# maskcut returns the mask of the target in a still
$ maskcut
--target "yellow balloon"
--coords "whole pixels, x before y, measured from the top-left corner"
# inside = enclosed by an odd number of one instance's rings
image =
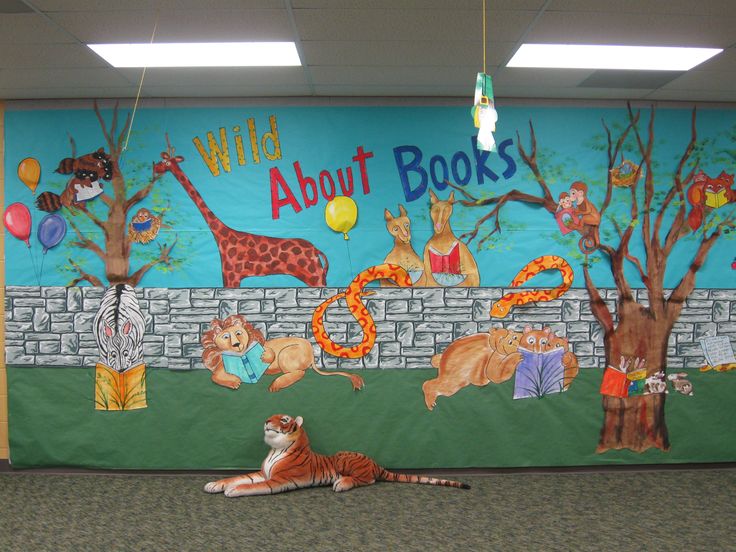
[[[34,158],[29,157],[22,160],[18,166],[18,175],[21,181],[35,194],[35,192],[39,182],[41,169],[40,163]]]
[[[327,224],[333,231],[343,233],[344,239],[349,239],[348,233],[353,227],[357,220],[357,206],[355,202],[352,198],[345,196],[337,196],[328,202],[325,209],[325,219]]]

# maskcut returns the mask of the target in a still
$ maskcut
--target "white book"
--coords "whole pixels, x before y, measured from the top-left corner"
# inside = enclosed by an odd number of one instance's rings
[[[710,336],[698,338],[707,364],[711,366],[716,366],[724,364],[736,363],[736,359],[734,353],[730,340],[728,336]]]

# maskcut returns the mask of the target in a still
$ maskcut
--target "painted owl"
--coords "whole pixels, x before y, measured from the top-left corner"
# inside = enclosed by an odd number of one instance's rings
[[[136,243],[146,244],[155,239],[161,227],[161,218],[154,215],[146,208],[140,208],[132,218],[128,226],[128,235],[130,240]]]

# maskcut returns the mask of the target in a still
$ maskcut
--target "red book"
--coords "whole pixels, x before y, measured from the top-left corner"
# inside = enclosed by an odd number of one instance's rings
[[[460,256],[459,243],[455,241],[447,253],[442,253],[431,247],[429,249],[431,268],[431,273],[439,273],[460,274]]]
[[[609,366],[604,370],[603,379],[600,388],[600,394],[610,396],[621,398],[625,398],[628,397],[629,380],[627,378],[626,374]]]

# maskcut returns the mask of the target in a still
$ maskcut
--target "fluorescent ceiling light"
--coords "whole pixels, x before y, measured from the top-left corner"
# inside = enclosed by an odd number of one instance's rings
[[[127,44],[88,44],[89,47],[114,67],[231,67],[254,66],[300,66],[301,62],[295,44],[291,42],[233,42],[229,43],[149,43]]]
[[[664,47],[600,45],[542,44],[523,44],[508,63],[507,67],[560,68],[583,69],[610,69],[687,71],[724,50],[713,48]]]

